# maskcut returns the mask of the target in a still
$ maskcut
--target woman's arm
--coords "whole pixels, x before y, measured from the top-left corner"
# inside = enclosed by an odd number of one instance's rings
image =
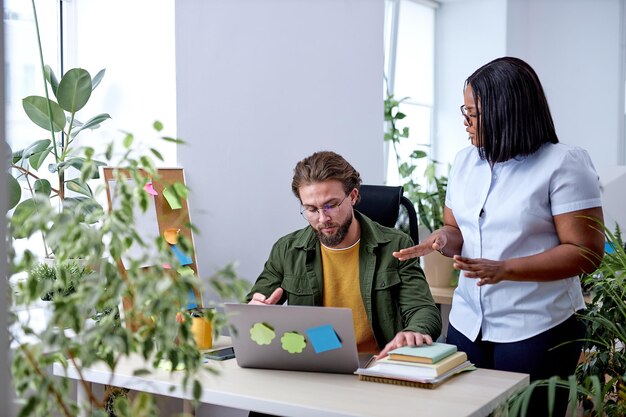
[[[553,217],[560,244],[544,252],[535,255],[498,261],[483,259],[471,259],[458,256],[454,256],[456,269],[463,270],[465,277],[479,279],[477,285],[494,284],[503,280],[530,281],[552,281],[566,278],[584,273],[591,273],[598,267],[604,254],[603,216],[601,207],[597,207],[558,215]]]

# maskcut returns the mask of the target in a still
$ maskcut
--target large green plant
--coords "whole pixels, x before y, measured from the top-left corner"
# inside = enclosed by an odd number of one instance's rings
[[[29,248],[18,254],[13,245],[15,239],[42,236],[54,251],[54,265],[58,267],[79,256],[90,272],[74,285],[73,291],[50,301],[52,316],[45,324],[19,320],[12,313],[10,340],[13,347],[12,380],[21,407],[20,416],[41,415],[75,416],[83,405],[73,402],[68,380],[54,377],[47,372],[53,363],[76,366],[80,375],[83,369],[97,362],[104,362],[114,373],[121,358],[133,354],[146,358],[150,366],[141,372],[148,372],[166,362],[174,369],[180,364],[184,365],[183,382],[195,400],[199,398],[203,370],[212,370],[202,365],[201,357],[190,329],[190,321],[179,322],[176,317],[184,312],[191,289],[202,289],[201,281],[192,274],[177,273],[178,259],[161,237],[154,242],[145,241],[135,223],[135,209],[147,210],[151,196],[144,189],[148,181],[160,181],[153,158],[163,159],[154,148],[150,156],[133,150],[134,136],[128,133],[123,139],[123,149],[116,148],[112,140],[99,155],[93,147],[70,147],[77,130],[95,126],[98,117],[76,128],[75,110],[81,106],[73,105],[67,115],[71,120],[64,134],[70,140],[59,145],[55,137],[63,123],[57,108],[47,97],[25,101],[36,103],[42,120],[50,123],[51,139],[22,152],[16,161],[25,164],[15,167],[28,182],[31,194],[26,207],[20,203],[8,221],[9,247],[8,264],[11,275],[24,277],[9,295],[19,305],[30,308],[51,286],[32,272],[40,256]],[[123,202],[108,211],[94,210],[94,200],[103,194],[105,186],[101,183],[82,198],[68,198],[61,190],[87,184],[97,170],[96,157],[108,165],[121,168],[113,173],[118,185],[112,198]],[[62,80],[72,80],[75,87],[69,89],[72,100],[88,97],[95,85],[80,71],[69,70],[57,87],[51,72],[47,72],[48,83],[55,91],[59,102],[64,102]],[[131,401],[121,396],[115,403],[116,415],[136,417],[154,415],[157,411],[154,401],[145,393]],[[243,284],[230,265],[208,279],[218,283],[222,296],[242,293]],[[50,153],[56,156],[51,168],[59,176],[59,188],[50,192],[38,192],[48,186],[32,173]],[[158,255],[154,267],[141,268],[144,258],[125,259],[125,268],[121,268],[123,255],[135,243],[142,245],[155,245]],[[106,416],[107,398],[102,397],[79,377],[94,410],[89,415]],[[68,165],[77,168],[79,181],[67,180],[64,175]],[[183,144],[180,140],[161,136],[162,125],[156,122],[154,126],[161,139]],[[118,307],[122,300],[126,300],[125,321],[121,322]],[[192,244],[181,237],[179,247],[189,253]],[[61,204],[49,204],[54,194]],[[166,264],[172,265],[170,270],[160,266]],[[95,326],[91,318],[95,315],[97,319]],[[3,305],[13,305],[12,299]]]
[[[604,256],[600,266],[594,273],[584,277],[582,282],[591,288],[592,298],[585,311],[579,316],[587,325],[587,333],[583,343],[583,358],[575,374],[566,381],[556,379],[536,381],[527,388],[509,400],[510,416],[526,415],[524,405],[528,400],[533,390],[538,386],[549,386],[549,398],[553,399],[555,387],[569,388],[571,407],[576,407],[578,402],[582,402],[592,415],[614,417],[623,417],[626,413],[626,275],[626,252],[619,226],[614,233],[604,230],[609,249]]]
[[[420,161],[428,156],[427,152],[421,149],[429,145],[417,145],[420,147],[411,152],[407,159],[402,159],[398,148],[401,141],[409,138],[409,127],[404,127],[400,130],[398,123],[407,116],[400,111],[400,105],[409,98],[406,97],[398,100],[388,90],[384,102],[384,118],[386,125],[384,140],[390,143],[396,157],[399,175],[406,195],[416,206],[420,225],[424,226],[431,232],[443,226],[443,210],[447,185],[447,176],[437,176],[436,167],[437,162],[432,160],[427,164],[423,174],[425,180],[425,186],[420,184],[416,171]]]
[[[32,95],[21,100],[26,114],[33,123],[47,132],[47,138],[35,140],[24,148],[13,152],[9,180],[9,209],[15,207],[14,222],[18,222],[31,215],[40,204],[34,202],[36,198],[49,200],[52,204],[61,209],[79,207],[87,212],[101,209],[87,181],[98,178],[98,167],[104,163],[94,159],[94,148],[75,146],[79,133],[98,128],[100,124],[110,118],[108,113],[100,113],[82,122],[78,120],[78,112],[86,106],[92,93],[104,76],[105,71],[101,70],[92,78],[89,72],[80,68],[69,69],[59,81],[52,69],[44,63],[40,40],[39,41],[39,58],[42,70],[44,85],[44,96]],[[54,251],[44,233],[43,239],[45,255],[50,257]],[[36,9],[34,1],[32,1],[38,41],[40,39]],[[28,196],[22,202],[22,188],[27,189]],[[72,197],[68,197],[68,190],[75,192]],[[14,238],[22,238],[26,236],[17,234]],[[54,179],[49,181],[50,174]]]

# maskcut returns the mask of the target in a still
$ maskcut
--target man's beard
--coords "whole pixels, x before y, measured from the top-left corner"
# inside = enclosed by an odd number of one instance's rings
[[[349,218],[342,224],[340,225],[335,233],[330,235],[326,235],[316,228],[313,228],[319,240],[323,245],[331,248],[336,246],[343,241],[347,234],[353,220],[353,215],[351,214]],[[333,225],[326,223],[319,226],[319,229],[333,226]]]

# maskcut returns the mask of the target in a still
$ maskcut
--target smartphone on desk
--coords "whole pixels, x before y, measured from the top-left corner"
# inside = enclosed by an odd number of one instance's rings
[[[221,361],[234,358],[235,354],[234,350],[232,346],[228,347],[216,349],[213,349],[203,353],[206,359],[215,360]]]

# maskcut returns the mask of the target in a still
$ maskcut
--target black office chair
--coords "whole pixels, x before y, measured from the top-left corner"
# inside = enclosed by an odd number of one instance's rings
[[[360,190],[361,200],[355,205],[355,209],[364,214],[371,219],[385,226],[398,228],[406,232],[411,238],[415,244],[419,243],[418,224],[417,215],[413,203],[407,198],[403,196],[403,186],[367,185],[361,185]],[[408,218],[408,225],[402,220]],[[403,215],[400,215],[402,210]]]

